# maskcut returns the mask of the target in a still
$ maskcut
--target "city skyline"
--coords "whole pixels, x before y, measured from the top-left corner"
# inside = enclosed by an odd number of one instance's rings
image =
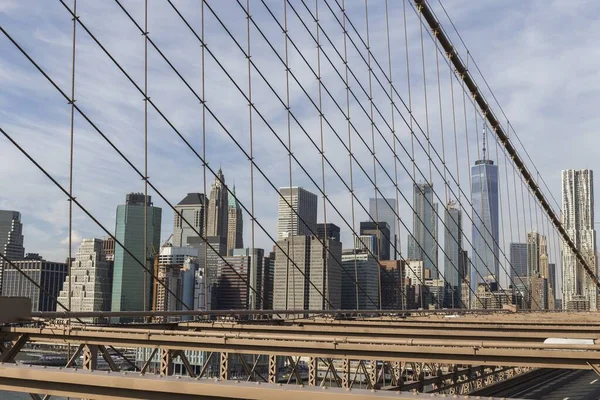
[[[565,65],[567,61],[555,56],[560,47],[543,45],[551,37],[558,17],[573,25],[567,33],[586,40],[571,40],[565,36],[560,37],[561,42],[570,43],[569,50],[585,58],[594,47],[589,38],[594,37],[595,25],[574,23],[574,16],[580,11],[585,18],[590,15],[589,7],[596,8],[597,4],[580,2],[570,6],[568,15],[556,1],[544,7],[542,17],[532,21],[527,18],[533,11],[525,4],[499,5],[488,2],[465,8],[462,3],[447,5],[458,21],[469,27],[470,47],[478,55],[478,62],[503,106],[512,112],[507,114],[555,198],[560,199],[560,168],[594,168],[593,160],[598,159],[598,151],[595,145],[595,114],[586,108],[572,107],[591,79],[590,74],[582,65]],[[29,226],[28,244],[53,259],[62,259],[66,245],[61,243],[67,236],[67,208],[63,197],[19,155],[6,153],[10,148],[5,148],[2,153],[14,168],[5,175],[7,181],[26,181],[32,184],[13,189],[14,196],[0,195],[0,208],[20,210]],[[121,163],[104,143],[90,136],[76,152],[76,159],[83,161],[90,150],[99,148],[105,158],[102,174],[97,174],[97,164],[83,162],[75,175],[74,190],[80,200],[95,211],[102,223],[109,226],[114,217],[113,205],[118,203],[122,193],[143,190],[143,182],[133,183],[130,175],[121,173]],[[136,149],[142,145],[135,135],[125,135],[126,131],[142,129],[140,114],[136,112],[124,114],[120,110],[139,111],[144,106],[132,107],[139,97],[120,84],[108,87],[106,83],[118,77],[119,71],[106,72],[94,79],[88,75],[97,72],[99,52],[91,46],[83,46],[92,56],[78,60],[78,71],[93,85],[89,89],[82,87],[77,93],[93,100],[99,110],[104,109],[111,115],[99,114],[101,127],[108,121],[122,121],[132,128],[117,131],[127,148]],[[199,160],[185,154],[187,150],[177,144],[161,150],[150,146],[150,176],[152,181],[174,193],[169,199],[174,202],[190,191],[205,193],[202,180],[202,167]],[[35,120],[35,110],[43,109],[37,106],[25,107],[33,112],[21,118],[13,118],[7,113],[6,128],[35,139],[45,151],[35,152],[41,157],[43,165],[56,165],[56,170],[66,173],[67,165],[63,157],[53,158],[59,154],[68,154],[67,144],[54,139],[68,130],[68,120],[53,102],[48,101],[50,118],[44,130],[23,121]],[[543,96],[549,103],[532,102],[533,94],[546,93],[540,79],[523,81],[519,69],[538,64],[546,65],[544,75],[563,82],[565,72],[570,79],[576,79],[568,109],[557,101],[560,96]],[[66,37],[71,29],[62,23],[62,14],[58,12],[41,19],[41,15],[31,16],[42,33],[28,44],[42,55],[61,50],[61,44],[44,40],[59,32]],[[208,163],[215,172],[220,164],[227,166],[229,175],[248,178],[247,161],[227,149],[220,138],[207,148]],[[40,92],[52,99],[53,89],[35,76],[34,71],[19,62],[21,55],[11,50],[9,44],[4,44],[7,65],[37,83],[34,87],[20,87],[29,95],[22,98],[35,99]],[[499,57],[507,61],[514,53],[513,43],[521,41],[530,51],[520,52],[520,64],[500,63],[486,54],[484,43],[494,29],[501,29],[504,35],[497,38]],[[76,211],[74,221],[74,242],[72,253],[76,252],[79,238],[97,236],[95,224]],[[6,19],[6,27],[21,34],[22,40],[28,37],[17,22],[27,12],[27,7],[10,0],[11,6]],[[257,130],[256,140],[258,165],[271,166],[269,157],[260,157],[261,152],[271,155],[283,149],[273,145]],[[83,18],[99,23],[114,10],[106,4],[88,4],[81,10]],[[45,56],[44,66],[51,75],[67,79],[68,72],[63,63]],[[164,29],[164,42],[186,49],[195,44],[191,37],[184,40],[166,34],[176,31],[167,28],[169,24]],[[7,105],[13,103],[8,97],[22,81],[3,75],[6,91],[0,95]],[[150,127],[156,141],[172,144],[172,138],[154,119]],[[167,66],[155,65],[159,69],[151,71],[149,80],[157,85],[165,83],[169,73]],[[485,18],[486,24],[470,24],[470,21],[480,21],[487,8],[500,11],[506,8],[521,10],[517,14],[496,12],[497,19]],[[561,166],[557,166],[552,151],[545,151],[535,144],[556,142],[561,151]],[[234,131],[246,133],[247,124],[239,122],[240,115],[229,108],[222,111],[235,116],[231,122]],[[239,179],[236,188],[244,204],[249,203],[250,184]],[[92,180],[106,194],[101,201],[95,196],[86,195],[83,191]],[[535,31],[539,40],[532,42],[522,29],[504,30],[508,26],[521,27],[523,20]],[[163,26],[169,22],[157,19],[163,9],[161,4],[153,6],[157,13],[149,19],[151,24]],[[272,232],[272,222],[257,204],[257,217],[263,220],[267,231]],[[174,105],[169,111],[175,110],[182,91],[170,93],[165,103]],[[155,204],[163,209],[165,221],[171,219],[173,214],[163,201],[155,197]],[[44,208],[39,200],[31,201],[36,195],[34,188],[47,188]],[[422,100],[415,90],[414,112],[422,116]],[[295,168],[292,185],[309,186]],[[129,65],[139,57],[133,51],[120,54]],[[255,184],[255,192],[275,193],[258,180]],[[282,171],[283,159],[278,157],[269,170]],[[343,200],[348,207],[349,195],[331,195],[336,201]],[[536,122],[548,118],[553,122],[544,129]],[[394,198],[393,188],[381,188],[386,197]],[[407,178],[400,176],[401,191],[406,194]],[[209,126],[209,138],[218,139],[217,129]],[[183,131],[187,133],[192,122],[183,117]],[[187,76],[198,77],[192,67],[182,71]],[[181,110],[183,116],[192,118],[191,106]],[[519,96],[513,96],[504,88],[518,88]],[[115,49],[122,49],[122,43],[114,42],[111,36],[110,43]],[[307,146],[303,142],[294,150],[299,155]],[[576,149],[566,146],[573,140],[582,144]],[[275,125],[276,131],[286,132],[284,123]],[[274,183],[278,187],[288,184],[285,178]],[[82,124],[75,129],[86,133],[89,128]],[[368,192],[363,181],[355,189]],[[208,189],[214,177],[207,170]],[[404,63],[396,57],[393,64],[397,68]],[[167,237],[170,229],[164,225],[162,237]],[[257,232],[257,242],[264,241],[264,234]],[[221,32],[212,32],[217,41],[222,39]],[[176,160],[191,168],[184,172]],[[567,143],[561,132],[571,132]],[[211,99],[219,92],[209,88]],[[189,182],[198,182],[195,188],[190,189]],[[465,167],[461,165],[461,176],[466,176]],[[142,51],[142,40],[134,46]],[[334,192],[340,185],[328,185]],[[374,50],[383,44],[375,42]],[[142,70],[134,69],[139,77]],[[475,135],[471,123],[470,134]],[[16,175],[17,171],[28,178]],[[366,220],[360,214],[358,220]],[[243,240],[248,243],[249,234]],[[339,220],[334,222],[343,227]],[[363,212],[358,206],[357,213]]]

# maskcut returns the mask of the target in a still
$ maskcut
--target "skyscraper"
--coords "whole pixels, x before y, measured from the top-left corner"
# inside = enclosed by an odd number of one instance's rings
[[[485,139],[486,135],[484,126],[483,135],[484,139],[482,160],[476,160],[475,165],[471,167],[471,201],[473,205],[473,215],[472,236],[473,254],[472,258],[473,266],[471,273],[471,287],[475,293],[482,278],[492,274],[497,283],[499,276],[499,214],[498,191],[498,168],[493,161],[488,159],[485,146]]]
[[[68,300],[69,292],[71,292],[71,311],[80,311],[84,312],[95,311],[109,311],[111,299],[111,275],[110,264],[106,259],[104,248],[104,241],[101,239],[83,239],[74,261],[71,265],[71,279],[67,275],[59,295],[58,300],[67,307],[69,303]],[[62,307],[58,306],[57,311],[65,310]],[[69,279],[71,282],[71,288],[69,285]]]
[[[349,310],[373,310],[378,308],[379,294],[379,263],[376,257],[363,250],[348,249],[350,250],[344,250],[341,256],[342,266],[348,273],[342,272],[341,280],[342,288],[341,308]]]
[[[321,223],[317,223],[317,236],[322,239],[326,239],[326,238],[335,240],[339,242],[340,240],[340,227],[332,223],[326,223],[328,224]]]
[[[315,236],[291,236],[277,242],[275,254],[274,288],[273,307],[278,310],[287,309],[304,309],[308,310],[339,309],[341,305],[341,260],[342,246],[340,242],[328,239],[326,244],[328,251],[324,253],[324,245],[321,240]]]
[[[447,289],[448,295],[444,297],[448,302],[447,306],[454,308],[468,307],[468,304],[462,305],[460,292],[461,284],[466,277],[462,244],[462,238],[463,234],[462,227],[462,211],[457,207],[455,202],[449,202],[445,208],[444,221],[445,228],[444,243],[444,277],[448,285]]]
[[[360,235],[363,236],[367,235],[371,235],[375,236],[377,245],[377,251],[373,254],[377,257],[382,260],[390,260],[390,244],[389,240],[390,236],[390,228],[387,222],[383,221],[377,222],[360,222]]]
[[[182,215],[174,214],[173,235],[172,242],[174,247],[185,247],[188,243],[188,237],[199,237],[196,231],[202,236],[206,236],[206,224],[205,217],[207,204],[207,200],[204,194],[200,193],[188,193],[174,208]]]
[[[228,228],[228,207],[229,207],[227,187],[225,183],[225,178],[220,168],[211,187],[211,190],[208,203],[208,208],[207,223],[206,236],[213,236],[224,237],[227,242]]]
[[[594,228],[594,206],[593,171],[588,169],[581,170],[562,170],[562,221],[565,229],[593,272],[597,275],[596,254],[596,232]],[[588,308],[593,311],[597,310],[597,288],[564,240],[562,244],[563,270],[562,278],[563,282],[562,288],[563,294],[563,309],[582,309],[578,304],[586,304],[584,308]]]
[[[549,273],[548,279],[551,289],[551,293],[548,295],[551,295],[554,300],[556,299],[556,291],[557,287],[556,286],[556,264],[554,263],[549,263],[548,267]]]
[[[236,249],[232,251],[232,254],[219,261],[218,272],[218,290],[217,308],[221,310],[244,309],[257,310],[263,308],[262,304],[265,299],[265,295],[263,286],[264,264],[264,250],[259,248],[253,249]]]
[[[526,243],[510,243],[509,256],[510,260],[511,272],[511,284],[520,285],[520,279],[518,278],[525,279],[528,275],[528,249]]]
[[[395,199],[371,198],[369,200],[369,213],[374,220],[381,221],[385,221],[389,226],[390,233],[389,240],[389,246],[390,248],[389,253],[391,259],[398,259],[400,251],[396,229],[397,222],[396,211],[396,203]]]
[[[541,235],[536,232],[527,232],[527,260],[528,276],[536,276],[540,274],[540,265],[541,245],[540,243],[541,239]]]
[[[243,249],[243,228],[242,209],[237,199],[233,196],[229,196],[228,207],[228,221],[227,244],[227,254],[230,255],[232,250],[237,249]],[[232,191],[235,196],[235,185]]]
[[[20,212],[14,211],[0,210],[0,252],[6,257],[11,260],[18,260],[23,259],[24,255],[23,239],[21,217]],[[4,260],[0,258],[0,293],[1,291],[3,278]]]
[[[154,282],[153,295],[153,310],[158,311],[172,311],[193,309],[194,305],[193,291],[184,297],[185,287],[193,287],[195,278],[195,271],[190,269],[191,262],[197,263],[198,253],[198,249],[189,246],[183,247],[179,247],[168,243],[161,247],[157,264],[158,268],[157,273],[157,278]]]
[[[278,240],[297,235],[312,235],[316,234],[317,218],[317,196],[301,187],[285,187],[280,189],[278,213]]]
[[[5,270],[5,279],[2,291],[2,296],[20,296],[29,297],[32,302],[32,311],[46,311],[51,312],[56,311],[57,304],[55,299],[58,297],[62,283],[67,275],[67,265],[63,263],[50,262],[42,259],[38,254],[27,254],[25,259],[13,262],[21,271],[20,273],[17,269],[9,268]],[[39,285],[37,286],[23,275],[23,273]],[[43,287],[45,291],[38,288]]]
[[[145,197],[143,193],[131,193],[126,196],[126,204],[117,206],[115,237],[135,258],[127,252],[120,245],[116,243],[113,273],[113,283],[111,307],[111,311],[138,311],[143,310],[149,306],[150,300],[151,278],[138,262],[146,263],[148,270],[152,271],[153,265],[152,260],[154,256],[158,256],[160,249],[160,241],[162,208],[154,207],[150,196]],[[146,235],[147,239],[146,254],[148,260],[144,260],[144,212],[145,208],[147,213],[147,224]],[[144,292],[148,296],[144,305]]]
[[[437,228],[438,224],[437,209],[437,203],[433,203],[433,186],[429,183],[413,184],[413,237],[409,236],[408,247],[408,258],[415,260],[422,260],[424,264],[424,268],[430,271],[430,275],[433,280],[439,278],[438,269],[438,245]]]

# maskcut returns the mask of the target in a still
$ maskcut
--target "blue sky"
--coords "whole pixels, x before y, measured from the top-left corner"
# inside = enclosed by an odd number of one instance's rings
[[[599,4],[594,1],[535,1],[445,0],[445,7],[551,193],[560,201],[560,169],[595,168],[599,158],[598,119],[598,68]],[[149,44],[148,95],[201,156],[204,152],[211,168],[222,166],[228,184],[235,182],[240,201],[250,209],[250,174],[248,158],[232,143],[232,136],[247,153],[250,147],[247,101],[208,52],[205,61],[205,100],[222,125],[209,115],[206,120],[206,149],[202,148],[202,107],[197,99]],[[3,35],[0,39],[0,125],[64,185],[68,184],[70,106]],[[458,139],[455,154],[448,66],[440,56],[440,113],[434,45],[424,29],[424,48],[421,54],[419,20],[408,1],[406,10],[412,111],[419,126],[427,132],[451,172],[458,172],[462,188],[468,196],[468,165],[475,160],[481,123],[467,97],[467,128],[459,83],[454,82]],[[290,185],[287,150],[276,139],[288,144],[288,115],[280,100],[286,98],[285,67],[274,51],[284,58],[283,2],[265,1],[277,21],[260,1],[251,1],[251,14],[270,44],[255,27],[251,27],[251,58],[268,82],[252,71],[252,99],[261,116],[253,112],[253,149],[255,162],[276,187]],[[81,28],[77,30],[76,98],[78,105],[138,168],[143,168],[143,97]],[[26,249],[60,261],[67,255],[68,204],[64,196],[4,138],[0,138],[0,208],[22,211]],[[287,6],[289,35],[305,58],[289,42],[290,110],[299,122],[291,121],[289,132],[293,153],[321,186],[321,156],[310,141],[320,144],[320,118],[311,100],[318,105],[318,82],[306,62],[316,71],[317,53],[314,41],[294,13],[295,9],[314,35],[317,28],[301,0]],[[75,117],[74,195],[112,232],[116,208],[130,191],[143,191],[143,182],[80,116]],[[70,92],[71,15],[59,1],[0,1],[0,25],[21,44],[66,93]],[[346,111],[346,93],[343,82],[344,66],[334,47],[343,55],[343,33],[337,19],[342,17],[335,0],[319,1],[322,81],[333,98],[323,91],[324,154],[345,180],[350,181],[349,156],[342,143],[348,144],[348,125],[338,105]],[[189,192],[204,192],[203,165],[151,107],[148,114],[149,178],[174,205]],[[378,186],[387,197],[395,198],[394,184],[378,166],[373,174],[370,104],[362,88],[369,90],[365,51],[357,34],[348,28],[361,53],[348,41],[348,64],[359,80],[349,79],[357,99],[350,98],[350,116],[356,132],[350,132],[353,153],[366,172],[353,163],[354,191],[366,206],[375,193],[368,179],[377,176]],[[142,35],[114,1],[78,0],[78,16],[138,84],[143,87],[144,44]],[[166,1],[149,1],[148,29],[153,40],[201,97],[201,45]],[[205,8],[206,45],[245,94],[248,88],[247,59],[209,9]],[[373,67],[384,88],[372,79],[375,122],[386,141],[374,130],[376,155],[394,179],[394,161],[390,129],[392,116],[384,73]],[[408,84],[402,1],[389,1],[392,76],[396,90],[408,105]],[[342,242],[349,243],[352,235],[342,220],[353,221],[350,195],[331,167],[325,166],[326,193],[343,215],[327,205],[327,220],[343,227]],[[384,1],[369,1],[369,34],[372,53],[387,74],[388,59]],[[254,187],[256,218],[275,238],[277,196],[265,178],[255,171]],[[244,50],[247,44],[245,14],[236,1],[208,2]],[[409,116],[396,95],[398,110],[394,112],[398,157],[412,172],[412,164],[400,144],[411,150],[409,129],[402,119]],[[74,211],[74,252],[81,237],[104,236],[100,229],[79,210]],[[364,2],[347,1],[348,16],[364,40],[366,33]],[[173,2],[199,33],[201,16],[199,2],[179,0]],[[508,210],[516,206],[504,199],[505,242],[531,229],[525,217],[509,231]],[[463,58],[467,55],[438,2],[429,1]],[[399,193],[412,201],[411,176],[398,164]],[[163,208],[163,241],[172,231],[172,211],[151,191],[155,204]],[[129,0],[121,2],[140,25],[144,22],[143,0]],[[451,184],[447,196],[442,178],[433,168],[432,178],[442,203],[459,191]],[[415,141],[415,160],[423,175],[416,180],[429,179],[428,157]],[[296,164],[292,169],[292,183],[319,192]],[[412,213],[400,194],[400,215],[408,227],[412,227]],[[271,249],[268,235],[256,226],[256,245]],[[422,55],[425,59],[428,119],[425,115]],[[367,216],[355,203],[355,226]],[[246,213],[244,240],[250,245],[250,222]],[[470,66],[478,85],[484,89],[483,78]],[[501,190],[510,190],[511,179],[501,182]],[[323,202],[319,199],[319,220],[324,217]],[[407,229],[400,227],[404,250]],[[425,132],[415,136],[426,146]],[[207,171],[207,192],[213,176]],[[470,241],[470,224],[463,226]],[[313,1],[305,3],[314,13]]]

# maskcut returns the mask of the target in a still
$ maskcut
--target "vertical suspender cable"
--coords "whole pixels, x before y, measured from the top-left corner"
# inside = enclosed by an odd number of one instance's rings
[[[353,231],[356,231],[354,197],[353,163],[352,142],[352,136],[350,114],[350,94],[349,77],[348,54],[346,22],[345,0],[342,0],[343,33],[344,49],[345,80],[346,92],[346,116],[347,122],[349,162],[350,185],[351,211],[352,225]],[[354,258],[355,292],[355,297],[356,309],[359,310],[359,297],[357,261],[355,256]],[[359,239],[356,234],[352,240],[356,243]]]
[[[391,118],[391,129],[393,146],[394,162],[394,175],[395,197],[395,203],[396,213],[400,214],[399,202],[398,169],[398,157],[396,147],[397,138],[395,126],[395,114],[394,110],[395,106],[394,99],[392,63],[389,18],[389,13],[388,0],[385,0],[386,28],[386,38],[388,62],[389,90]],[[397,260],[402,257],[402,242],[401,225],[399,218],[394,218],[397,233],[395,238],[389,238],[394,240],[394,255],[393,260]],[[406,307],[406,302],[403,296],[405,293],[403,267],[397,272],[394,265],[393,271],[395,271],[393,279],[398,278],[400,295],[399,299],[401,303],[400,308],[404,310]],[[394,300],[396,287],[394,287],[391,295]],[[400,271],[400,277],[396,274]]]
[[[206,169],[207,165],[206,150],[206,92],[205,69],[205,29],[204,0],[201,3],[201,61],[202,111],[202,147],[203,169],[203,188],[204,192],[203,217],[203,225],[200,231],[205,236],[207,235],[208,217],[208,202],[207,182]],[[204,267],[202,272],[203,276],[204,296],[204,309],[209,311],[209,299],[212,303],[209,292],[209,284],[208,280],[209,276],[208,271],[208,241],[203,247],[203,263]]]
[[[378,198],[377,173],[377,165],[375,141],[375,133],[374,110],[373,98],[372,81],[371,57],[370,44],[369,20],[368,7],[368,0],[365,0],[365,15],[366,37],[367,66],[369,99],[370,107],[370,118],[372,146],[371,151],[373,159],[373,173],[375,208],[375,221],[377,240],[377,248],[378,276],[379,308],[381,308],[381,270],[380,266],[382,247],[381,229],[380,224]]]
[[[147,182],[148,176],[148,100],[148,28],[148,1],[145,0],[144,5],[144,225],[143,240],[144,244],[143,253],[143,262],[148,266],[148,240],[147,236],[148,228],[148,202],[147,198],[148,194],[148,186]],[[143,283],[144,287],[143,292],[143,311],[147,310],[149,300],[148,291],[149,290],[148,277],[147,273],[144,270],[143,275],[144,276]],[[161,249],[153,249],[155,253]]]
[[[316,32],[317,75],[318,89],[318,104],[319,118],[320,140],[321,168],[322,177],[323,203],[323,252],[322,250],[325,279],[325,292],[328,299],[331,299],[330,284],[330,278],[331,276],[328,262],[329,258],[327,248],[330,239],[327,233],[327,200],[325,166],[324,138],[323,121],[322,91],[321,60],[320,30],[319,17],[319,0],[315,0]],[[326,305],[327,309],[331,308],[328,302]]]

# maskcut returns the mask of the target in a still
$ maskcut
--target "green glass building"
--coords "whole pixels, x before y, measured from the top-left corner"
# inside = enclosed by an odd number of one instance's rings
[[[145,271],[135,258],[142,262],[144,258],[144,208],[147,207],[147,257],[151,260],[145,260],[149,270],[153,270],[151,258],[153,254],[158,254],[160,247],[160,240],[162,208],[152,206],[151,196],[145,196],[141,193],[131,193],[126,196],[126,204],[117,206],[115,237],[130,252],[136,257],[134,258],[116,242],[115,247],[111,311],[139,311],[144,310],[144,282],[146,282],[147,308],[151,298],[151,276],[147,274],[145,280],[144,279]]]

